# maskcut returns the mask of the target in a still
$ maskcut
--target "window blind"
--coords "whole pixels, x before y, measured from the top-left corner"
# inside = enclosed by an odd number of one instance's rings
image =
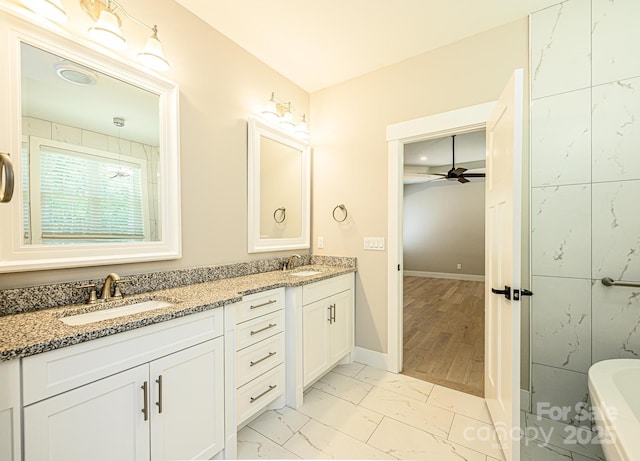
[[[54,148],[42,145],[40,149],[40,192],[42,243],[52,244],[105,241],[140,241],[145,239],[142,179],[140,164],[100,156]]]

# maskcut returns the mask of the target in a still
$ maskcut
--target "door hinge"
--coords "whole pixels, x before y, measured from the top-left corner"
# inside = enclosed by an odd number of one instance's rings
[[[402,270],[401,269],[401,267],[399,263],[397,267],[398,271]]]

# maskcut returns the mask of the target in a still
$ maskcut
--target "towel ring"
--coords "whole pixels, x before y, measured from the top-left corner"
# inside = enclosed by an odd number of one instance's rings
[[[286,218],[286,208],[284,207],[280,207],[275,210],[273,214],[274,221],[279,224],[284,222]],[[281,219],[278,219],[278,213],[280,212]]]
[[[14,189],[14,172],[12,163],[8,154],[0,153],[0,203],[5,203],[10,201],[12,197]],[[3,181],[3,176],[4,178],[4,184]]]
[[[332,214],[333,215],[333,219],[337,222],[343,222],[347,219],[348,213],[348,212],[344,204],[340,204],[335,207]],[[342,210],[345,216],[341,219],[336,218],[336,210],[338,210],[338,209]]]

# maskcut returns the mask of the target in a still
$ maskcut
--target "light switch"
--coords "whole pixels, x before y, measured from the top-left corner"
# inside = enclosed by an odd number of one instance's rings
[[[385,237],[364,237],[364,249],[374,251],[384,251],[385,247]]]
[[[317,240],[317,248],[319,249],[323,249],[324,247],[324,240],[323,236],[319,236]]]

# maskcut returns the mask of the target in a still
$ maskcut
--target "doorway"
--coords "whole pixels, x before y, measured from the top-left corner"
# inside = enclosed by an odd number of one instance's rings
[[[485,129],[487,121],[495,103],[491,102],[453,111],[425,117],[391,125],[387,128],[389,185],[388,204],[389,215],[388,240],[388,255],[389,259],[388,272],[388,371],[401,372],[403,367],[403,323],[404,319],[403,298],[404,267],[403,252],[403,221],[402,217],[404,188],[403,177],[405,146],[416,142],[473,132]]]
[[[408,143],[404,145],[403,206],[403,374],[478,396],[484,397],[484,281],[485,259],[485,178],[486,142],[484,130]]]

